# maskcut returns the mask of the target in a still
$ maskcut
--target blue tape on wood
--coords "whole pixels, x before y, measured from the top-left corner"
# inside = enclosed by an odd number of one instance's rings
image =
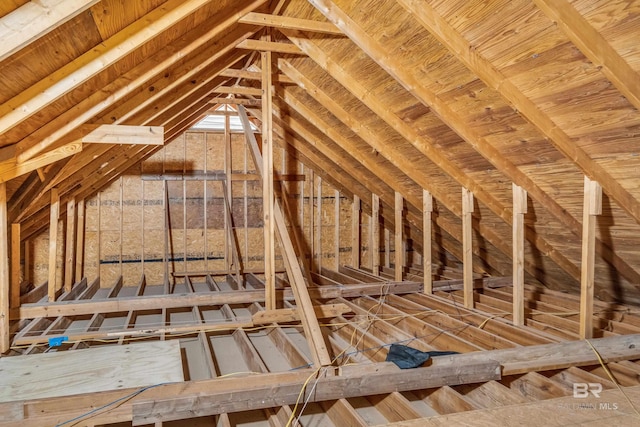
[[[50,347],[54,347],[61,346],[63,342],[68,341],[68,337],[66,336],[61,336],[59,337],[53,337],[48,340],[49,345]]]

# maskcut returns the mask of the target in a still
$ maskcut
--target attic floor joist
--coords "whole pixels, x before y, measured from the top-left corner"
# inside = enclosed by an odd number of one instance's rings
[[[333,408],[338,407],[361,425],[373,425],[489,408],[509,413],[520,409],[509,405],[573,395],[573,382],[598,383],[606,390],[616,389],[590,346],[585,341],[564,342],[576,336],[577,321],[572,319],[578,301],[555,292],[527,285],[527,326],[512,326],[500,300],[508,300],[511,289],[508,280],[479,282],[481,307],[472,311],[464,308],[453,280],[434,280],[434,296],[411,290],[417,283],[387,287],[384,277],[374,284],[361,284],[371,273],[344,266],[337,272],[325,271],[335,278],[344,277],[341,287],[322,285],[317,290],[326,294],[317,301],[345,305],[351,313],[323,320],[323,328],[339,369],[334,376],[319,377],[303,396],[307,404],[301,413],[277,405],[294,405],[304,381],[319,372],[309,368],[311,358],[299,323],[283,321],[263,328],[250,322],[264,311],[261,302],[236,302],[232,285],[224,276],[186,277],[173,288],[175,301],[193,294],[209,294],[216,302],[184,299],[184,303],[168,309],[164,318],[164,303],[147,303],[144,309],[108,313],[99,307],[131,299],[119,281],[110,289],[79,283],[74,286],[74,296],[96,305],[95,312],[67,317],[45,317],[14,329],[15,338],[34,339],[33,344],[13,349],[16,355],[55,351],[60,357],[76,348],[152,341],[162,338],[177,341],[181,347],[186,382],[165,385],[142,391],[136,388],[65,397],[0,403],[1,425],[19,422],[24,425],[56,424],[75,417],[92,424],[134,421],[134,425],[188,418],[195,424],[202,417],[250,417],[259,425],[284,425],[287,419],[269,416],[283,410],[298,417],[301,424],[342,425],[344,418],[334,416]],[[592,343],[625,392],[640,384],[640,354],[636,344],[640,330],[640,315],[626,307],[598,304],[593,317],[599,328]],[[435,358],[429,366],[403,372],[384,360],[390,343],[401,343],[423,351],[454,350],[465,354]],[[151,301],[163,294],[163,287],[146,285],[144,277],[134,294]],[[131,399],[83,418],[83,412],[137,391]],[[246,292],[263,291],[262,282],[250,273],[245,278]],[[632,408],[620,399],[615,416],[634,417]],[[416,379],[423,373],[430,379],[427,387],[425,382],[393,384],[404,376]],[[60,347],[50,348],[46,340],[59,335],[71,338]],[[246,378],[215,379],[244,371],[254,371],[248,386]],[[487,363],[500,363],[502,373],[492,379],[491,369],[482,371]],[[456,371],[454,377],[447,377],[447,365]],[[319,282],[333,281],[325,276],[316,276]],[[102,337],[90,338],[89,331]]]

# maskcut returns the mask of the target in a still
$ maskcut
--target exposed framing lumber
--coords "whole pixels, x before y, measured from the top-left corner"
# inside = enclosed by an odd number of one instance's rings
[[[380,272],[380,250],[379,246],[380,238],[380,202],[379,195],[372,193],[372,207],[371,222],[370,226],[371,230],[371,237],[370,241],[371,251],[371,259],[372,271],[375,276],[379,276]]]
[[[130,311],[155,310],[164,307],[168,309],[202,305],[243,304],[264,301],[264,290],[238,290],[214,292],[205,292],[182,295],[157,295],[137,297],[122,297],[114,299],[67,301],[44,304],[40,303],[24,304],[20,307],[10,310],[10,320],[29,319],[41,317],[78,316],[99,312],[104,314]],[[329,299],[341,297],[350,297],[366,295],[395,294],[422,292],[422,283],[416,282],[377,282],[350,285],[311,287],[307,289],[312,299]],[[283,298],[287,300],[294,299],[293,291],[286,288],[283,292]]]
[[[602,188],[598,182],[590,180],[586,175],[584,181],[583,222],[582,252],[581,265],[580,317],[580,321],[579,334],[581,339],[589,338],[593,338],[593,320],[595,257],[596,217],[602,214]]]
[[[29,2],[0,19],[0,61],[2,61],[28,45],[35,40],[87,10],[92,6],[99,2],[99,0],[41,0]]]
[[[93,77],[98,73],[131,53],[147,42],[211,1],[209,0],[172,0],[153,10],[83,55],[79,59],[68,64],[0,106],[0,134],[20,123],[47,106],[69,91],[76,88]],[[22,162],[31,158],[38,154],[44,147],[37,145],[28,147],[18,143],[18,161]]]
[[[8,256],[0,256],[0,353],[4,353],[8,351],[10,347],[10,321],[9,317],[11,281]],[[8,225],[6,183],[0,183],[0,253],[5,254],[9,254],[9,246],[7,229]]]
[[[283,141],[291,146],[301,153],[308,159],[313,159],[312,162],[317,164],[316,170],[337,170],[342,170],[342,173],[330,176],[323,173],[323,177],[337,187],[341,187],[343,191],[349,191],[345,188],[355,188],[363,183],[367,183],[366,193],[360,193],[361,198],[370,198],[372,193],[384,195],[390,193],[391,197],[386,206],[393,211],[393,189],[384,188],[384,184],[377,185],[373,183],[379,180],[374,174],[375,169],[367,174],[353,167],[353,163],[349,162],[350,156],[345,156],[343,152],[338,153],[331,149],[322,149],[323,153],[332,153],[325,159],[324,155],[317,155],[309,150],[309,143],[315,147],[324,146],[324,142],[316,137],[312,136],[301,127],[293,127],[296,122],[289,117],[288,122],[292,125],[291,129],[305,138],[308,142],[299,141],[294,135],[278,130],[278,132],[283,132],[281,136]],[[457,231],[459,226],[438,216],[438,225],[455,239],[461,240]],[[443,247],[459,259],[463,256],[456,246],[452,246],[443,241]],[[414,227],[421,222],[419,218],[410,213],[409,218],[411,223]],[[492,269],[492,274],[505,275],[504,271]],[[414,200],[412,204],[419,203]]]
[[[395,250],[394,262],[395,278],[396,281],[402,281],[403,276],[404,260],[403,226],[403,222],[404,200],[401,193],[395,192],[394,216],[395,220],[394,248]]]
[[[334,269],[338,271],[340,264],[340,192],[337,188],[334,191],[334,249]]]
[[[462,228],[463,260],[464,304],[466,308],[474,308],[473,285],[473,241],[472,243],[473,235],[472,214],[474,211],[474,194],[466,188],[462,187]]]
[[[360,199],[358,195],[354,195],[352,206],[352,237],[351,241],[352,251],[352,266],[357,269],[360,268],[360,236],[361,232],[360,227],[360,212],[361,214]]]
[[[294,54],[303,55],[303,53],[296,45],[287,43],[265,41],[261,40],[247,39],[238,44],[236,47],[239,49],[243,49],[261,51],[266,51],[289,54]]]
[[[75,260],[75,277],[78,281],[84,277],[84,255],[85,221],[85,199],[80,199],[77,204],[77,222]]]
[[[317,257],[316,260],[316,268],[318,272],[322,272],[323,259],[322,234],[322,203],[323,199],[322,182],[323,180],[321,176],[317,175],[317,183],[316,206],[316,212],[317,214],[315,234],[316,243],[315,244]]]
[[[531,123],[552,142],[556,148],[579,167],[585,175],[599,182],[608,194],[640,224],[640,202],[570,138],[548,115],[526,96],[499,70],[476,49],[424,0],[396,0],[401,4],[435,37],[463,63],[489,86],[497,91],[508,101]],[[536,5],[562,28],[573,42],[591,59],[607,68],[611,67],[617,71],[603,70],[621,92],[638,108],[639,106],[640,85],[628,86],[631,82],[638,82],[638,76],[630,67],[567,1],[535,0]],[[499,168],[514,182],[526,189],[530,195],[540,202],[565,224],[570,224],[574,234],[579,235],[580,230],[578,221],[565,212],[524,174],[518,174],[514,165],[504,165]],[[601,252],[606,254],[621,272],[623,262],[608,248],[602,247]],[[633,274],[628,266],[624,270],[626,274]]]
[[[367,96],[368,90],[343,68],[310,40],[301,38],[293,34],[286,34],[289,38],[301,47],[321,68],[353,94],[390,126],[412,143],[421,142],[415,146],[449,175],[459,182],[469,184],[475,195],[497,215],[510,225],[512,217],[506,214],[509,210],[492,195],[485,191],[482,186],[470,179],[435,147],[432,142],[421,136],[415,129],[408,125],[388,108],[380,103],[375,97]],[[280,60],[279,67],[320,103],[359,135],[400,170],[413,170],[411,179],[423,188],[430,190],[437,199],[453,213],[460,216],[461,212],[459,199],[454,197],[448,189],[436,188],[428,176],[415,168],[412,160],[398,154],[397,150],[382,143],[372,145],[380,140],[379,136],[370,131],[359,123],[317,86],[285,60]],[[542,239],[530,228],[530,235],[557,264],[568,270],[573,277],[579,278],[579,269],[565,257],[552,249],[548,243]],[[511,245],[505,245],[502,238],[491,228],[478,223],[478,230],[494,246],[507,256],[511,257],[512,251]],[[362,160],[363,165],[372,171],[376,170],[376,166],[370,162],[370,156],[365,156]],[[528,271],[535,277],[537,273],[536,267],[532,262],[527,262]],[[344,145],[343,140],[332,131],[331,138]],[[315,115],[307,109],[302,115],[309,119]],[[398,190],[400,182],[388,182]],[[411,192],[401,191],[406,198]],[[411,203],[420,207],[421,203]],[[289,94],[285,90],[285,98]]]
[[[315,241],[315,195],[315,174],[314,169],[310,169],[309,174],[309,194],[308,199],[309,221],[309,248],[310,266],[310,270],[313,274],[319,270],[316,267],[316,259],[315,254],[316,250]]]
[[[260,96],[264,93],[263,89],[251,87],[241,86],[223,86],[216,88],[215,93],[224,94],[234,94],[243,95]]]
[[[261,106],[261,100],[255,99],[248,99],[232,98],[214,97],[209,100],[209,103],[216,104],[229,104],[233,105],[254,106]]]
[[[423,190],[423,250],[422,259],[424,283],[424,294],[430,294],[433,292],[432,269],[432,222],[433,200],[431,193],[427,190]]]
[[[265,286],[266,310],[273,310],[277,307],[275,283],[275,243],[274,202],[275,198],[274,187],[273,142],[273,103],[272,80],[272,53],[264,50],[261,54],[262,74],[261,88],[262,104],[262,174],[259,174],[262,178],[263,223],[264,241]],[[250,132],[248,124],[243,121],[243,126],[246,126],[245,132]]]
[[[515,184],[512,184],[513,202],[513,218],[512,233],[513,255],[512,259],[513,263],[513,324],[517,326],[523,326],[525,321],[524,304],[524,216],[527,212],[527,192],[521,187]]]
[[[210,41],[227,30],[242,14],[262,4],[267,0],[255,0],[235,14],[228,14],[219,23],[203,34],[195,30],[187,35],[195,34],[192,39],[170,45],[159,51],[108,85],[79,102],[74,109],[65,112],[24,139],[19,143],[28,147],[37,144],[43,148],[53,145],[59,139],[84,123],[101,114],[106,105],[112,105],[134,91],[146,85],[154,88],[154,93],[144,90],[109,112],[109,116],[98,119],[98,123],[109,122],[111,117],[118,117],[117,124],[136,112],[151,105],[158,107],[157,97],[165,91],[176,92],[175,88],[193,75],[230,51],[236,43],[252,34],[248,32],[234,39],[239,33],[234,31],[221,39],[219,43]],[[186,57],[193,57],[184,67],[174,73],[171,82],[154,77],[163,75],[163,71]],[[201,53],[194,57],[189,55],[208,43],[208,49],[201,49]],[[131,124],[143,123],[139,121]]]
[[[261,80],[262,76],[261,72],[243,70],[232,68],[224,70],[219,74],[222,77],[230,77],[242,79],[253,80]],[[274,74],[272,77],[274,82],[283,83],[292,83],[291,79],[281,74]]]
[[[57,252],[58,223],[60,210],[60,196],[57,188],[52,188],[50,191],[50,210],[49,233],[49,247],[48,270],[48,298],[49,302],[54,302],[56,298],[57,284],[57,270],[56,268]]]
[[[498,362],[489,361],[469,363],[465,365],[465,372],[460,372],[460,367],[452,360],[442,360],[429,367],[403,371],[393,365],[373,374],[369,371],[351,372],[347,374],[319,377],[315,382],[313,394],[310,389],[303,393],[303,400],[314,402],[361,396],[368,394],[381,394],[425,388],[439,387],[448,384],[455,385],[501,379]],[[283,380],[271,384],[257,383],[255,388],[238,393],[234,388],[220,389],[211,384],[211,389],[206,394],[201,392],[196,400],[193,393],[165,400],[158,398],[146,402],[134,403],[133,408],[133,425],[139,425],[229,412],[234,412],[239,410],[267,408],[296,403],[300,390],[300,385]],[[273,374],[263,374],[265,378]],[[262,399],[255,399],[259,394]]]
[[[283,212],[278,203],[274,201],[274,222],[279,236],[288,277],[298,305],[298,309],[313,358],[317,367],[330,365],[331,361],[318,321],[312,308],[312,304],[300,265],[291,239],[288,232]],[[262,156],[260,152],[254,135],[251,131],[246,111],[243,106],[239,106],[238,111],[245,131],[245,135],[258,173],[264,180],[268,174],[263,168]]]
[[[11,223],[11,256],[10,258],[11,262],[10,268],[11,274],[10,307],[14,308],[20,305],[20,284],[21,262],[21,228],[20,223]],[[27,267],[25,263],[25,271]]]
[[[595,66],[599,66],[604,74],[629,101],[640,111],[640,87],[637,83],[638,75],[631,66],[611,45],[575,8],[571,3],[565,0],[533,0],[539,9],[555,22],[558,26],[580,50]]]
[[[242,17],[239,21],[241,23],[278,28],[286,28],[319,33],[338,35],[342,35],[342,32],[330,22],[325,22],[275,15],[252,12]]]
[[[0,182],[5,182],[22,175],[35,170],[39,170],[44,167],[50,164],[66,158],[82,151],[82,142],[76,141],[46,152],[36,157],[23,161],[19,161],[17,157],[0,164]]]
[[[66,231],[65,254],[64,283],[64,291],[69,293],[74,282],[75,265],[76,235],[76,203],[74,198],[72,198],[67,201],[66,216]]]
[[[503,156],[488,142],[469,127],[465,119],[455,112],[409,70],[401,67],[394,60],[393,55],[380,43],[376,41],[362,28],[329,0],[309,0],[315,7],[333,22],[374,60],[411,93],[432,109],[440,118],[510,179],[527,190],[531,196],[538,200],[578,237],[580,233],[580,223],[564,210],[546,193],[536,186],[531,179]],[[570,260],[556,250],[530,227],[526,228],[527,239],[533,242],[559,266],[577,280],[580,276],[579,268]],[[472,186],[460,180],[456,172],[446,172],[475,193],[477,198],[489,207],[509,225],[512,219],[508,207],[497,208],[501,204],[493,197],[477,192],[482,189],[480,185]],[[562,143],[566,149],[565,154],[571,159],[579,164],[583,161],[588,162],[581,165],[587,175],[603,169],[567,138]],[[640,275],[607,246],[599,242],[598,249],[600,253],[634,283],[640,281]],[[635,199],[615,181],[609,183],[621,198],[614,198],[627,210],[634,204],[637,216],[630,212],[636,220],[640,222],[640,203]],[[538,128],[558,146],[558,134],[563,132],[550,121]],[[458,58],[471,53],[476,53],[476,49],[470,49],[467,42],[461,50],[454,50]],[[309,46],[313,41],[290,37],[295,44]],[[498,86],[503,90],[509,81],[503,79],[496,82],[492,87]],[[528,108],[514,104],[522,114]],[[528,269],[532,276],[538,274],[535,269]],[[434,153],[424,154],[435,160]],[[417,141],[424,138],[417,137],[409,141]],[[511,248],[504,254],[511,255]],[[480,70],[471,69],[480,75]],[[554,135],[547,135],[543,132],[550,132]],[[536,108],[530,100],[525,100]],[[302,49],[310,55],[307,48]],[[335,79],[341,80],[333,73]],[[525,115],[532,122],[532,118]]]
[[[82,139],[83,143],[125,144],[152,145],[164,145],[164,128],[160,126],[143,126],[121,125],[109,125],[103,124],[86,135]]]

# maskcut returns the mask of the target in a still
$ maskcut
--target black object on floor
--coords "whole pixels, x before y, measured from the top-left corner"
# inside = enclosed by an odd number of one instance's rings
[[[451,351],[431,351],[425,352],[409,347],[397,344],[392,344],[386,359],[386,361],[392,362],[402,369],[407,369],[419,367],[432,357],[457,354],[459,352]]]

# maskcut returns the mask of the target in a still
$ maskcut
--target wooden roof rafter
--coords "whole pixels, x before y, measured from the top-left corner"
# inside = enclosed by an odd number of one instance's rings
[[[339,65],[309,39],[297,37],[292,31],[284,30],[286,34],[293,42],[298,44],[312,59],[332,77],[361,100],[369,108],[401,134],[404,138],[413,143],[419,143],[419,148],[424,149],[430,146],[429,142],[414,129],[403,121],[372,97],[367,95],[368,91],[351,76],[349,72]],[[510,225],[512,220],[509,207],[504,206],[485,191],[481,185],[473,183],[463,174],[451,167],[444,170],[447,174],[460,182],[465,183],[482,198],[480,199],[506,224]],[[542,252],[546,254],[571,277],[577,280],[580,276],[579,268],[560,253],[536,233],[529,231],[528,235],[529,239],[535,239],[535,244],[540,246]],[[502,242],[503,241],[488,228],[487,235],[493,235],[492,241],[496,247],[501,247],[505,256],[512,257],[511,248]],[[441,162],[442,155],[437,149],[433,148],[424,153],[440,167],[447,167]],[[542,273],[531,264],[527,271],[535,277]],[[425,185],[432,186],[427,182],[420,182]],[[459,201],[455,200],[453,205],[457,206]],[[345,117],[342,113],[336,116]]]
[[[634,71],[628,61],[624,59],[602,35],[575,8],[571,3],[565,0],[533,0],[537,7],[556,23],[569,38],[592,63],[601,67],[603,73],[629,101],[636,109],[640,110],[640,88],[638,73]]]
[[[580,222],[574,218],[532,180],[528,175],[521,171],[480,135],[465,124],[465,119],[451,109],[413,75],[410,70],[396,65],[389,53],[362,28],[329,0],[311,0],[312,4],[338,25],[342,27],[343,31],[375,61],[422,102],[429,107],[452,129],[467,141],[485,158],[492,163],[513,182],[522,187],[577,237],[582,236]],[[598,251],[605,260],[613,265],[632,282],[640,281],[640,275],[607,245],[599,240]],[[477,64],[481,62],[476,51],[465,44],[465,49],[456,46],[455,52],[458,58],[473,57],[464,64],[473,67],[472,71],[478,71]],[[553,259],[558,257],[554,248],[540,240],[539,232],[533,232],[527,227],[527,239],[537,239],[536,244]],[[578,267],[573,263],[555,259],[564,270],[577,279],[579,275]],[[421,18],[438,16],[434,13],[426,13],[426,9],[414,10]],[[441,42],[449,43],[453,40],[458,40],[449,32],[446,37],[438,37]],[[510,224],[511,218],[510,207],[504,207],[504,219]],[[438,28],[440,32],[447,28],[446,23],[438,21],[431,29]],[[508,83],[504,79],[495,83],[502,91]],[[526,114],[520,107],[521,114]],[[577,146],[571,144],[578,150]]]
[[[640,201],[621,185],[600,165],[596,162],[567,135],[547,114],[525,95],[516,86],[485,58],[432,8],[422,1],[397,0],[428,30],[463,63],[516,108],[518,112],[532,124],[553,143],[555,147],[578,166],[584,174],[599,182],[603,188],[636,222],[640,223]],[[631,92],[633,86],[619,80],[622,74],[632,82],[638,81],[638,76],[585,21],[564,0],[558,3],[542,1],[535,2],[546,13],[565,23],[561,25],[573,36],[572,40],[581,48],[595,55],[592,46],[599,51],[597,62],[606,61],[608,67],[615,62],[620,74],[609,71],[605,74],[621,87],[622,92],[637,102],[640,94],[640,85],[635,93]],[[512,180],[524,188],[533,196],[539,198],[544,196],[524,174],[519,179]],[[638,282],[638,275],[629,266],[625,267],[622,261],[613,260],[617,267],[626,272],[630,280]],[[577,220],[567,219],[572,223],[570,228],[575,234]],[[562,211],[554,207],[555,216],[562,217]],[[577,37],[577,30],[590,35]],[[318,0],[319,4],[328,5],[329,1]],[[551,198],[545,197],[549,200],[542,204],[549,205]],[[609,261],[614,254],[609,250]],[[509,171],[509,168],[501,167],[501,170]],[[589,38],[591,44],[582,39]],[[574,21],[579,22],[575,24],[567,24]],[[455,129],[462,129],[456,125]]]
[[[162,5],[104,42],[101,46],[90,51],[81,56],[78,60],[70,63],[47,78],[34,85],[0,106],[0,132],[4,132],[22,122],[50,104],[67,92],[77,87],[88,80],[106,67],[115,63],[129,53],[134,51],[150,39],[168,29],[206,4],[211,0],[189,0],[185,2],[175,0],[171,0],[166,4]],[[45,148],[41,145],[33,145],[17,144],[18,161],[24,161],[34,156]]]
[[[332,150],[322,141],[303,128],[292,123],[290,116],[284,116],[276,106],[274,110],[274,129],[276,133],[276,141],[283,146],[288,146],[295,150],[303,156],[303,161],[318,175],[345,194],[357,193],[362,200],[370,200],[372,192],[381,196],[381,202],[387,207],[386,211],[392,211],[393,190],[386,187],[386,183],[381,181],[375,173],[375,170],[361,169],[353,166],[353,161],[350,155]],[[410,225],[417,229],[416,224],[420,224],[421,218],[413,212],[409,212],[407,218]],[[448,222],[444,223],[440,220],[438,229],[451,233],[455,227]],[[385,217],[385,221],[393,226],[393,216]],[[445,250],[455,250],[446,243],[443,243]],[[356,189],[364,184],[366,192],[359,191]],[[328,171],[338,171],[332,174]],[[482,263],[476,263],[479,268]]]
[[[98,3],[100,0],[44,0],[37,2],[28,2],[0,19],[0,61],[2,61],[42,36]]]

